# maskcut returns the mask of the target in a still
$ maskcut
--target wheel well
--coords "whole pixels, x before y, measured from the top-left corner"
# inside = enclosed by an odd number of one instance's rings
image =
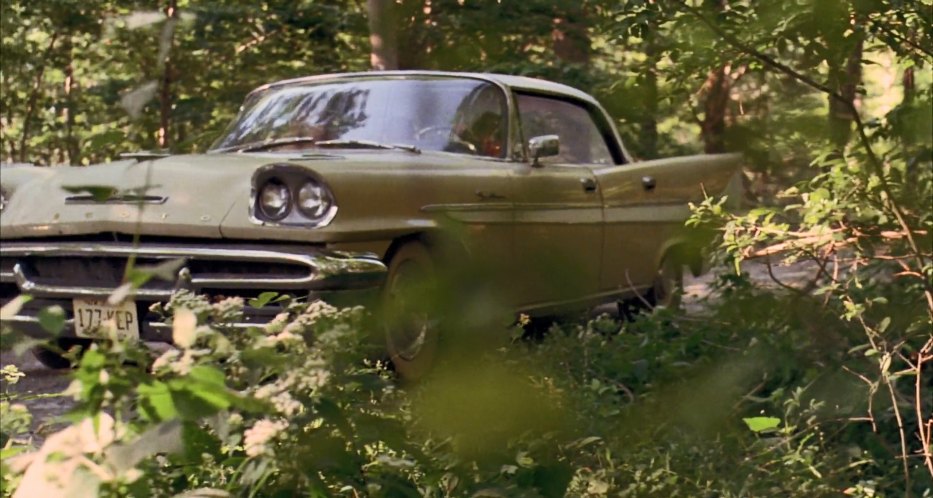
[[[393,240],[386,252],[383,259],[384,263],[389,264],[394,256],[401,247],[411,242],[417,242],[423,244],[428,250],[429,254],[434,258],[446,259],[450,258],[456,261],[463,261],[465,256],[470,253],[462,241],[453,236],[446,236],[442,233],[419,232],[399,237]]]
[[[386,252],[383,258],[383,262],[387,265],[389,264],[394,256],[401,247],[410,242],[419,242],[430,248],[430,246],[426,241],[425,233],[415,233],[399,237],[393,240]]]
[[[699,276],[703,271],[703,260],[702,251],[694,245],[684,241],[675,241],[662,251],[662,257],[657,262],[658,268],[667,258],[673,258],[677,261],[689,267],[694,276]]]

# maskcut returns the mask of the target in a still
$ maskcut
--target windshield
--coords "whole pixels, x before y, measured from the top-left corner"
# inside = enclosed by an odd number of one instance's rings
[[[388,145],[413,147],[424,150],[445,151],[492,157],[504,157],[506,140],[506,102],[502,91],[493,85],[477,80],[449,78],[363,79],[274,87],[252,96],[237,117],[213,146],[214,151],[240,151],[314,148],[316,144],[334,146],[341,144],[383,146]]]

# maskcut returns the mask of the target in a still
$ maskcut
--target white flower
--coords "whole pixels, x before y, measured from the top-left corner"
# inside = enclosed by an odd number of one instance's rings
[[[227,423],[232,426],[237,426],[242,425],[244,420],[241,414],[236,412],[233,412],[228,416]]]
[[[269,419],[263,419],[258,421],[249,429],[244,432],[244,449],[248,457],[254,457],[274,454],[273,450],[269,445],[279,434],[282,431],[288,427],[288,423],[283,420],[273,421]]]
[[[265,332],[268,334],[277,334],[282,331],[282,330],[288,322],[289,318],[289,313],[285,312],[276,315],[273,320],[267,323],[264,327]]]
[[[293,333],[294,328],[289,328],[294,324],[290,324],[285,330],[274,335],[264,336],[259,339],[255,344],[255,347],[259,348],[274,347],[278,345],[296,345],[303,342],[303,338],[299,335]]]
[[[279,391],[279,387],[274,384],[266,384],[259,387],[254,393],[255,398],[264,400],[269,399],[275,395]]]
[[[78,426],[79,446],[80,450],[86,453],[97,453],[103,451],[103,449],[113,443],[116,438],[115,422],[113,418],[105,412],[101,412],[96,421],[92,418],[86,418],[80,422]]]
[[[293,398],[288,391],[283,391],[273,396],[271,401],[278,412],[288,417],[290,417],[298,413],[302,408],[302,404]]]
[[[170,365],[171,370],[177,374],[183,376],[189,374],[194,364],[195,358],[195,351],[191,350],[186,350],[178,361],[174,362]]]
[[[170,368],[171,366],[179,356],[180,352],[175,348],[167,350],[163,353],[153,362],[152,367],[152,372],[157,372],[161,370],[166,368]]]
[[[76,400],[81,396],[83,389],[83,383],[79,380],[76,379],[71,381],[66,389],[62,393],[62,395],[74,398]]]
[[[233,318],[241,314],[244,306],[244,300],[240,297],[228,297],[212,305],[213,316],[221,318]]]
[[[313,391],[325,385],[329,378],[330,372],[322,368],[313,368],[301,372],[298,381],[299,389],[306,391]]]
[[[175,345],[181,348],[186,349],[193,345],[197,337],[197,317],[194,312],[188,309],[177,309],[172,322],[172,338]]]
[[[309,304],[304,313],[315,319],[320,316],[324,316],[336,314],[339,310],[337,308],[323,301],[319,300]]]

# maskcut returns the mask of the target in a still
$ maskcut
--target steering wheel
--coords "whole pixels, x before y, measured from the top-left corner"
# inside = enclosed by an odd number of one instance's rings
[[[444,138],[447,138],[452,135],[453,128],[452,125],[430,125],[420,129],[414,133],[414,138],[417,140],[421,140],[427,136],[436,136]]]
[[[419,141],[423,140],[427,137],[436,137],[445,140],[447,143],[444,149],[449,152],[463,152],[473,154],[477,154],[477,147],[473,144],[466,141],[453,131],[453,126],[449,125],[430,125],[419,130],[414,134],[414,138]]]

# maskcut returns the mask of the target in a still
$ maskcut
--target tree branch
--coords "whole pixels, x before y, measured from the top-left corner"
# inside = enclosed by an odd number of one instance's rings
[[[883,166],[872,146],[859,113],[854,104],[832,89],[808,76],[799,72],[754,48],[749,46],[730,33],[726,32],[700,12],[697,8],[684,4],[683,7],[718,36],[734,48],[758,60],[779,72],[830,96],[834,100],[839,102],[849,110],[855,123],[861,145],[869,159],[869,164],[873,171],[878,177],[883,195],[881,200],[891,212],[907,236],[908,242],[917,264],[921,268],[925,265],[926,261],[913,236],[910,226],[907,222],[900,207],[896,202],[890,186],[885,175]],[[933,283],[924,280],[925,294],[928,302],[933,303]],[[933,306],[928,306],[928,313],[933,321]]]

